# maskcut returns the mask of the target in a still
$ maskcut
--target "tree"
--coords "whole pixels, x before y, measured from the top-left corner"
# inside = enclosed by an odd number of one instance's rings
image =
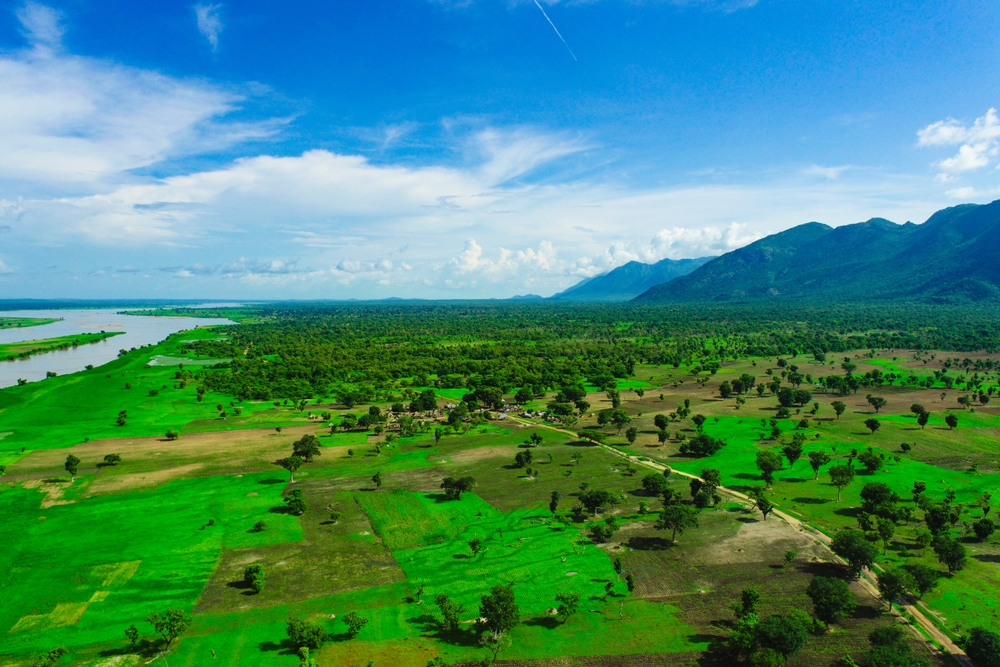
[[[774,480],[774,473],[782,468],[782,462],[780,456],[774,452],[769,450],[762,450],[757,452],[756,457],[756,465],[761,472],[762,477],[765,483],[765,488],[769,488]]]
[[[727,399],[732,395],[733,391],[731,383],[728,381],[723,381],[719,387],[719,394],[722,399]]]
[[[923,405],[914,403],[910,408],[911,413],[918,416],[926,412],[926,410]]]
[[[816,617],[828,625],[833,624],[843,618],[851,616],[856,608],[857,602],[847,583],[841,579],[818,576],[813,578],[806,592],[812,601]]]
[[[129,641],[129,646],[130,650],[135,650],[138,643],[139,637],[139,631],[135,625],[131,624],[130,626],[125,629],[124,633]]]
[[[835,534],[831,544],[831,550],[837,555],[846,561],[849,569],[855,578],[859,577],[863,569],[871,568],[877,555],[877,548],[867,540],[863,531],[855,529],[846,529]]]
[[[941,535],[934,542],[933,547],[939,561],[947,567],[950,575],[964,568],[966,561],[966,550],[964,546],[956,540],[945,535]]]
[[[611,500],[611,494],[603,490],[590,490],[579,493],[578,497],[583,506],[594,515],[601,511]]]
[[[866,469],[869,474],[873,474],[882,467],[884,462],[882,458],[872,452],[866,452],[859,453],[858,460]]]
[[[753,490],[748,494],[757,510],[762,512],[763,520],[766,520],[767,515],[773,511],[773,505],[766,497],[763,489],[758,489]]]
[[[945,421],[948,426],[950,430],[956,428],[958,424],[958,417],[953,414],[948,414],[945,419]]]
[[[654,424],[658,430],[666,430],[669,424],[669,420],[665,415],[661,414],[654,415]]]
[[[580,592],[569,592],[567,593],[560,593],[555,596],[555,600],[560,603],[557,609],[557,615],[562,618],[564,623],[573,615],[578,611],[580,598]]]
[[[979,667],[1000,667],[1000,635],[981,627],[972,629],[965,644],[965,651],[969,658]]]
[[[973,529],[977,537],[980,541],[984,541],[989,538],[992,533],[996,530],[996,524],[990,519],[985,516],[973,523]]]
[[[761,621],[757,627],[757,640],[760,647],[766,649],[772,649],[786,658],[800,651],[804,646],[808,638],[808,630],[798,619],[787,616],[771,615]]]
[[[442,626],[445,631],[453,633],[458,631],[460,626],[460,616],[465,610],[464,606],[457,603],[450,599],[448,595],[441,593],[435,596],[435,603],[440,609],[442,616]]]
[[[723,439],[716,439],[706,434],[702,433],[681,444],[680,449],[681,454],[687,454],[700,457],[713,455],[727,444]]]
[[[892,605],[894,600],[908,591],[916,588],[916,583],[911,575],[905,570],[899,567],[894,567],[881,572],[877,577],[877,584],[879,591],[882,596],[889,604],[889,611],[892,612]]]
[[[916,590],[920,597],[934,588],[940,575],[939,571],[935,569],[922,564],[913,564],[905,566],[914,580],[915,588],[910,590]]]
[[[620,407],[621,403],[621,396],[619,391],[613,389],[606,392],[606,395],[612,405],[612,408],[616,410]]]
[[[638,433],[638,429],[635,427],[631,427],[626,430],[625,436],[630,445],[635,443]]]
[[[279,465],[290,473],[290,483],[294,483],[294,474],[304,463],[303,459],[297,456],[291,456],[286,458],[285,458],[278,461]]]
[[[632,421],[624,409],[614,409],[611,415],[611,422],[617,429],[617,433],[620,434],[623,427]]]
[[[323,627],[318,624],[303,619],[290,616],[286,622],[286,632],[289,639],[295,647],[300,648],[304,647],[315,650],[321,648],[330,637]]]
[[[878,396],[874,396],[870,394],[867,397],[868,403],[874,408],[877,415],[881,408],[886,406],[887,402],[885,398]]]
[[[874,434],[880,427],[880,422],[874,418],[868,418],[864,423],[869,430]]]
[[[107,454],[103,459],[105,465],[111,466],[115,466],[119,464],[122,460],[121,456],[117,454]]]
[[[58,662],[68,653],[67,649],[60,647],[56,647],[44,653],[34,657],[31,662],[32,667],[50,667]]]
[[[265,573],[263,565],[259,563],[254,563],[246,567],[244,571],[244,584],[248,587],[256,594],[260,594],[264,590],[265,582]]]
[[[82,462],[76,455],[69,454],[66,459],[64,465],[65,470],[71,475],[71,483],[75,482],[75,476],[77,473],[79,464]]]
[[[519,468],[523,468],[528,465],[532,462],[533,458],[532,454],[530,450],[523,450],[516,453],[514,465]]]
[[[651,496],[658,496],[662,494],[664,490],[668,488],[668,481],[664,476],[653,473],[651,473],[643,477],[641,482],[645,494]]]
[[[363,627],[368,623],[369,619],[366,617],[360,616],[356,611],[352,611],[342,617],[342,622],[348,626],[348,634],[351,639],[353,639],[357,637]]]
[[[474,535],[474,538],[467,543],[474,558],[481,551],[482,547],[482,542],[478,536],[479,535]]]
[[[895,533],[895,522],[890,518],[878,517],[877,526],[877,532],[883,543],[883,555],[885,555],[887,551],[888,545]]]
[[[831,404],[837,416],[838,421],[841,415],[845,412],[847,407],[846,404],[840,401],[835,401]]]
[[[321,444],[319,440],[315,435],[308,434],[293,443],[293,456],[297,456],[301,458],[306,462],[312,462],[313,458],[321,455]]]
[[[917,422],[921,429],[923,430],[926,425],[929,421],[930,413],[926,412],[923,412],[917,416]]]
[[[559,501],[561,500],[561,493],[555,490],[551,492],[549,507],[551,514],[555,515],[558,508]]]
[[[444,489],[446,498],[450,500],[460,500],[462,492],[469,492],[473,491],[476,485],[475,479],[469,475],[461,478],[446,477],[441,483],[440,488]]]
[[[512,584],[502,585],[494,585],[489,594],[482,595],[479,610],[479,615],[481,619],[481,623],[485,630],[492,632],[506,633],[519,623],[520,617],[519,607],[516,603]]]
[[[380,471],[377,471],[371,478],[372,483],[375,485],[375,491],[378,491],[382,485],[382,480]]]
[[[792,443],[785,445],[782,449],[782,451],[789,463],[789,468],[793,467],[796,462],[801,456],[803,452],[803,448],[801,439],[795,439]]]
[[[845,465],[837,465],[829,468],[828,472],[830,475],[832,484],[838,488],[838,496],[837,501],[840,502],[842,489],[848,485],[853,481],[855,474],[853,467]]]
[[[699,433],[702,431],[704,423],[708,420],[706,417],[700,414],[695,414],[691,419]]]
[[[307,506],[304,500],[303,491],[297,488],[292,490],[291,490],[285,498],[285,501],[289,511],[296,516],[301,516],[306,512]]]
[[[694,528],[699,526],[698,519],[696,510],[688,506],[677,503],[668,505],[663,510],[655,525],[658,530],[672,530],[672,535],[671,540],[676,544],[676,538],[678,534],[682,534],[687,528]]]
[[[161,616],[157,611],[146,616],[145,620],[153,626],[155,632],[163,638],[164,646],[164,651],[168,651],[172,642],[185,631],[190,624],[191,620],[190,616],[182,609],[177,608],[168,610]]]
[[[813,450],[808,453],[808,457],[810,462],[810,465],[814,471],[814,479],[818,480],[820,468],[830,462],[830,456],[825,451],[819,450]]]

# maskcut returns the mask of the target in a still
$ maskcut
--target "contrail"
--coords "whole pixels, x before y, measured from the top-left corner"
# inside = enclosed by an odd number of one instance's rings
[[[544,10],[544,9],[538,1],[539,0],[534,0],[534,2],[554,30],[557,35],[566,47],[573,59],[578,62],[577,58],[568,45],[566,41],[560,33],[555,25]]]

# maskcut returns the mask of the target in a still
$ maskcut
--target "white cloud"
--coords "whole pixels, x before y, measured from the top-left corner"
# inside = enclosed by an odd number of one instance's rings
[[[0,262],[0,275],[9,274],[13,273],[13,270],[8,267],[1,259]]]
[[[218,39],[223,27],[220,15],[222,4],[209,4],[209,5],[197,4],[194,8],[198,30],[208,41],[214,52],[218,47]]]
[[[34,48],[0,54],[0,79],[3,83],[3,102],[0,106],[0,178],[41,185],[120,182],[130,170],[149,166],[170,158],[217,150],[237,143],[272,136],[284,121],[274,120],[257,123],[232,123],[219,120],[246,99],[243,95],[200,82],[181,80],[152,71],[118,65],[109,61],[73,56],[56,49],[61,33],[54,11],[46,7],[29,3],[18,15],[30,37]]]
[[[17,17],[22,26],[22,30],[29,42],[35,49],[47,52],[60,49],[64,29],[61,23],[61,17],[60,13],[49,7],[33,2],[28,2],[17,11]]]
[[[817,165],[813,165],[806,169],[804,173],[808,175],[817,176],[830,180],[837,180],[846,171],[851,168],[850,166],[824,167]]]
[[[946,180],[954,175],[976,170],[987,166],[998,153],[998,140],[1000,140],[1000,121],[994,108],[990,108],[984,116],[976,119],[971,127],[967,126],[952,118],[933,123],[918,131],[918,146],[924,147],[961,145],[957,154],[950,158],[944,159],[936,163],[941,180]]]

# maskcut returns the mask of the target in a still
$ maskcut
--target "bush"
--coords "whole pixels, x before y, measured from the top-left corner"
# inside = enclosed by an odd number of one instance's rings
[[[328,633],[318,624],[302,619],[294,617],[288,617],[286,624],[286,630],[289,640],[298,648],[305,647],[315,650],[321,648],[325,642],[329,639]]]
[[[967,654],[977,667],[1000,667],[1000,635],[980,627],[972,629],[964,647]]]
[[[706,434],[700,434],[681,444],[680,449],[681,453],[699,457],[710,456],[716,453],[728,443],[721,439],[716,439]]]

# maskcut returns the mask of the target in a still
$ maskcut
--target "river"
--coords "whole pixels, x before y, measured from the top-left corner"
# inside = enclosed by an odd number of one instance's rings
[[[48,371],[63,375],[84,370],[87,365],[99,366],[117,358],[119,350],[157,343],[173,333],[201,326],[234,323],[228,319],[136,316],[118,314],[122,309],[96,309],[92,310],[44,310],[0,311],[2,317],[63,318],[61,321],[41,326],[0,330],[0,344],[104,331],[109,332],[126,332],[101,342],[36,355],[28,359],[0,362],[0,388],[15,385],[20,377],[34,382],[45,378]]]

